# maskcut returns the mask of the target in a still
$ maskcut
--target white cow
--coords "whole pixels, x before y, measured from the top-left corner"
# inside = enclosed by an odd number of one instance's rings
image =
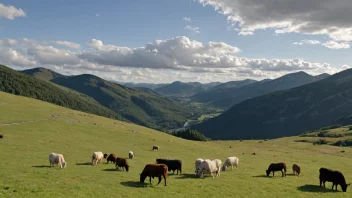
[[[208,159],[207,159],[203,161],[202,161],[200,165],[198,170],[198,174],[196,175],[200,175],[198,176],[203,177],[204,173],[208,173],[209,174],[214,178],[213,173],[217,173],[217,169],[216,164],[215,162]]]
[[[134,157],[134,153],[131,151],[129,151],[128,156],[129,154],[129,159],[133,159]]]
[[[215,159],[211,161],[215,162],[217,170],[216,173],[217,176],[220,176],[220,173],[222,162],[220,159]]]
[[[224,163],[222,167],[222,171],[225,171],[227,167],[231,166],[231,170],[233,170],[233,166],[237,166],[235,167],[237,168],[239,164],[239,159],[236,157],[228,157]]]
[[[66,163],[62,154],[50,153],[49,155],[49,159],[50,167],[54,167],[56,164],[60,165],[60,168],[65,168],[67,164],[67,161]]]
[[[199,159],[196,159],[195,164],[195,170],[197,176],[198,174],[198,170],[202,161],[205,161],[201,158],[197,158]]]
[[[96,152],[94,152],[92,156],[92,165],[96,165],[97,163],[101,164],[100,163],[103,158],[106,158],[104,154],[100,151]]]

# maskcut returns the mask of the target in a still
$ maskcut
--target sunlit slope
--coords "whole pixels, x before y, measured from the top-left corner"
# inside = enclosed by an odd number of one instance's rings
[[[352,196],[352,189],[348,189],[347,193],[340,192],[336,193],[329,190],[318,187],[318,169],[322,166],[339,170],[343,172],[348,183],[352,181],[352,170],[349,166],[352,162],[352,149],[329,146],[313,146],[312,144],[295,142],[298,137],[287,138],[265,141],[228,141],[196,142],[185,140],[143,127],[67,109],[36,100],[0,92],[0,133],[5,135],[4,139],[0,139],[0,197],[141,197],[291,197],[347,197]],[[152,181],[154,185],[139,185],[139,175],[146,163],[153,163],[158,157],[167,158],[175,158],[183,160],[183,174],[179,176],[169,175],[166,188],[162,185],[156,186],[157,178]],[[237,156],[241,160],[238,170],[222,172],[220,178],[194,178],[194,161],[197,157],[214,159],[218,158],[223,161],[229,156]],[[94,167],[89,164],[92,152],[99,150],[108,153],[113,152],[120,156],[127,156],[129,150],[135,151],[135,160],[128,160],[132,169],[128,172],[116,171],[113,165],[104,163]],[[285,161],[288,166],[288,173],[292,172],[291,167],[293,163],[299,163],[302,168],[301,178],[289,175],[285,178],[281,178],[278,171],[275,178],[263,176],[269,163]],[[48,156],[50,152],[62,153],[68,163],[66,169],[49,168]],[[160,150],[156,152],[150,151],[154,144],[160,145]],[[34,119],[36,122],[22,122]],[[331,189],[331,183],[327,183],[327,187]],[[7,123],[14,123],[10,125],[3,125]],[[314,192],[305,192],[309,190]]]

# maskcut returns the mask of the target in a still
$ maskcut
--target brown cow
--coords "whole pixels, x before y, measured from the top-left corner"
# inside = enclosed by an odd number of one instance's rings
[[[343,192],[345,192],[347,191],[347,187],[351,184],[347,184],[343,174],[339,171],[333,170],[326,168],[320,168],[319,171],[320,186],[322,186],[322,184],[325,188],[325,183],[326,181],[331,182],[333,183],[332,187],[332,191],[335,185],[335,189],[337,192],[337,186],[340,185]]]
[[[159,146],[155,145],[154,144],[152,150],[154,151],[159,149]]]
[[[121,166],[123,171],[124,169],[124,167],[127,173],[129,171],[129,167],[128,162],[126,158],[121,158],[117,157],[115,161],[115,165],[116,169],[120,168]]]
[[[281,171],[282,173],[282,177],[286,176],[286,164],[282,162],[280,163],[271,163],[266,171],[267,176],[269,176],[270,172],[273,172],[273,178],[274,176],[274,172],[277,171]]]
[[[115,161],[117,157],[114,153],[112,153],[106,158],[107,160],[107,164],[110,162],[115,163]]]
[[[292,168],[293,172],[293,174],[299,176],[300,172],[300,166],[297,164],[293,164]]]
[[[3,134],[0,134],[0,139],[1,139],[5,136]]]
[[[165,184],[166,187],[166,179],[168,175],[168,169],[167,165],[163,164],[147,164],[140,175],[140,182],[144,183],[146,177],[149,176],[150,183],[151,183],[151,179],[155,177],[158,177],[159,181],[158,184],[160,184],[161,180],[161,176],[163,176]]]

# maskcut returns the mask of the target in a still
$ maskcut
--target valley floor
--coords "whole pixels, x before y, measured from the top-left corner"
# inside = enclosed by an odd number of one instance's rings
[[[0,141],[0,197],[141,197],[319,197],[352,197],[352,186],[344,194],[338,186],[339,193],[331,191],[332,183],[327,183],[327,188],[319,187],[319,168],[324,167],[339,170],[344,174],[348,184],[352,181],[352,149],[325,145],[315,145],[303,142],[295,142],[300,137],[293,137],[264,141],[255,140],[247,141],[219,141],[201,142],[189,141],[143,127],[67,109],[36,100],[12,95],[0,92],[0,134],[5,135]],[[175,175],[170,172],[167,181],[167,187],[156,185],[157,179],[152,180],[153,185],[139,183],[139,174],[146,164],[155,162],[155,158],[175,158],[183,161],[183,175]],[[220,178],[196,178],[194,172],[194,161],[198,158],[220,159],[224,162],[228,156],[237,156],[239,160],[239,168],[222,172]],[[101,151],[105,153],[114,153],[122,157],[127,157],[129,150],[135,151],[135,159],[129,161],[131,167],[129,172],[117,171],[113,165],[105,162],[94,167],[90,165],[92,152]],[[286,177],[281,177],[281,173],[277,172],[274,178],[265,176],[265,171],[271,162],[286,162],[288,168]],[[48,154],[52,152],[63,154],[68,164],[65,169],[49,168]],[[293,163],[301,164],[301,177],[293,176],[291,167]],[[153,152],[151,147],[155,144],[160,146],[159,151]],[[41,120],[37,122],[24,122],[32,120]]]

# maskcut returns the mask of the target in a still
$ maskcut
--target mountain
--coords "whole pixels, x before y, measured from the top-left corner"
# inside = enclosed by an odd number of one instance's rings
[[[208,89],[212,87],[212,86],[216,86],[216,83],[200,84],[202,83],[196,82],[184,82],[176,81],[172,83],[155,89],[156,92],[162,95],[172,97],[188,97],[193,95],[197,93]]]
[[[64,75],[57,73],[51,70],[45,68],[39,67],[40,68],[35,68],[21,71],[21,72],[34,77],[38,79],[46,81],[50,81],[54,79],[59,77],[63,77]]]
[[[135,83],[131,82],[127,83],[119,82],[115,82],[118,84],[124,85],[124,86],[132,88],[145,88],[154,89],[164,86],[169,84],[162,84],[146,83]]]
[[[293,73],[285,75],[279,78],[271,80],[266,79],[258,82],[252,83],[248,85],[237,88],[233,88],[225,89],[215,94],[215,92],[211,98],[210,94],[200,97],[195,97],[191,99],[194,101],[211,103],[215,106],[225,109],[227,109],[236,104],[246,100],[266,94],[272,92],[282,90],[289,89],[317,81],[323,79],[326,75],[315,77],[317,76],[312,76],[304,72],[296,72],[298,73]]]
[[[232,81],[224,83],[221,84],[214,87],[209,90],[206,90],[198,93],[192,96],[191,95],[191,99],[194,101],[201,102],[209,102],[218,100],[219,98],[226,97],[228,96],[230,88],[231,89],[235,89],[254,83],[258,81],[247,79],[246,80],[238,81]]]
[[[132,122],[155,129],[170,128],[176,128],[184,124],[192,113],[186,105],[165,97],[139,90],[127,87],[111,82],[107,81],[95,76],[87,74],[75,76],[67,76],[53,79],[52,82],[57,84],[87,95],[91,97],[104,106],[122,115],[126,119]]]
[[[231,139],[235,138],[250,139],[275,138],[296,135],[306,131],[312,130],[326,126],[338,124],[352,124],[352,68],[315,82],[291,89],[271,93],[244,101],[232,107],[227,111],[219,116],[192,127],[211,139]]]
[[[72,94],[70,91],[58,88],[50,83],[16,71],[0,64],[0,91],[28,97],[44,101],[72,109],[103,116],[117,119],[124,120],[122,116],[115,112],[103,106],[98,103],[93,99],[85,95],[81,94]],[[41,70],[46,73],[42,75],[40,74],[36,77],[41,78],[50,76],[46,70]]]

